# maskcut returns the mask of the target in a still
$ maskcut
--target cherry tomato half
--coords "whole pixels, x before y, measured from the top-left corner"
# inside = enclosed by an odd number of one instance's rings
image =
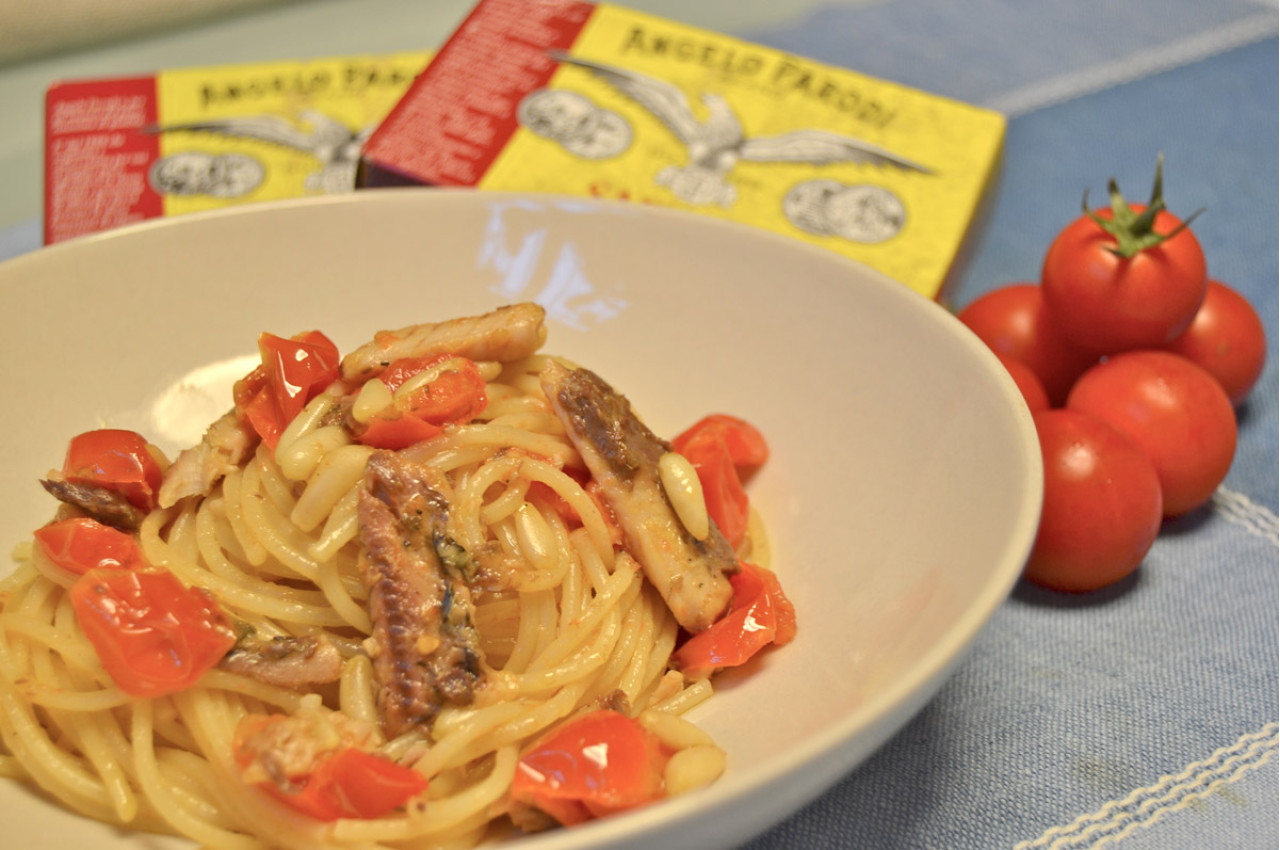
[[[162,481],[162,470],[145,438],[133,431],[118,429],[100,429],[79,434],[70,440],[62,471],[65,479],[71,482],[94,484],[121,493],[133,506],[150,511],[156,506],[156,496]]]
[[[286,339],[267,333],[261,335],[258,342],[263,365],[267,369],[285,424],[289,422],[300,413],[307,403],[337,378],[339,366],[337,346],[320,331],[308,331]]]
[[[136,540],[133,536],[88,518],[78,517],[50,523],[33,532],[35,541],[47,558],[56,565],[77,575],[82,575],[89,570],[100,568],[131,569],[139,567],[145,563]]]
[[[716,429],[700,430],[683,442],[680,452],[695,469],[702,488],[708,514],[726,540],[735,549],[742,543],[747,531],[749,516],[749,501],[724,434]]]
[[[672,655],[673,662],[687,678],[694,679],[707,676],[721,669],[740,666],[769,644],[784,645],[793,639],[797,631],[794,607],[784,593],[775,572],[741,560],[739,572],[729,578],[734,591],[729,611],[708,628],[690,637]]]
[[[416,376],[439,367],[438,373],[417,389],[396,396],[394,403],[359,429],[355,437],[362,443],[376,448],[401,449],[441,434],[445,424],[464,424],[482,413],[487,406],[487,385],[476,364],[467,358],[449,354],[430,357],[401,359],[391,363],[381,375],[370,380],[381,380],[394,395]]]
[[[1044,462],[1044,501],[1035,544],[1024,573],[1029,581],[1058,591],[1088,592],[1115,583],[1137,569],[1160,531],[1162,511],[1161,490],[1157,472],[1141,449],[1120,431],[1095,416],[1071,410],[1043,411],[1034,417]]]
[[[723,437],[731,459],[735,466],[742,468],[752,468],[762,466],[769,458],[769,449],[767,443],[760,431],[748,422],[740,418],[725,414],[710,414],[697,422],[679,435],[672,441],[672,450],[682,453],[682,448],[698,435],[707,431],[715,431]]]
[[[368,422],[358,435],[358,440],[363,444],[374,448],[399,450],[437,436],[443,432],[443,428],[404,413],[396,412],[385,415],[378,415]]]
[[[431,381],[410,394],[403,404],[403,411],[424,421],[437,425],[466,422],[483,412],[487,405],[486,384],[476,363],[466,358],[448,353],[431,357],[402,359],[391,363],[379,377],[392,393],[396,392],[408,381],[423,372],[446,364]]]
[[[199,589],[186,587],[170,573],[96,568],[85,573],[68,591],[79,626],[95,649],[105,670],[122,690],[134,696],[155,697],[191,687],[229,651],[236,638],[216,600]]]
[[[1051,405],[1060,406],[1064,401],[1073,383],[1097,358],[1078,349],[1066,340],[1048,315],[1040,287],[1030,283],[1015,283],[998,288],[979,297],[958,313],[957,317],[997,354],[1019,360],[1031,369],[1041,381]]]
[[[572,825],[656,801],[663,795],[663,773],[671,752],[651,733],[634,720],[616,711],[602,709],[583,715],[551,733],[520,759],[510,791],[513,801],[538,808],[565,825]]]
[[[320,759],[310,775],[300,781],[300,788],[292,792],[283,791],[272,782],[261,783],[261,787],[277,799],[294,809],[314,819],[328,822],[342,818],[363,819],[376,819],[391,813],[428,789],[428,778],[410,767],[403,766],[381,756],[348,746]]]
[[[237,409],[268,446],[274,449],[281,433],[312,399],[338,378],[340,361],[336,345],[320,331],[313,330],[295,335],[287,339],[268,333],[261,334],[258,342],[261,364],[234,387],[234,394]]]
[[[1263,323],[1249,301],[1237,292],[1219,281],[1210,279],[1204,301],[1188,328],[1163,349],[1187,358],[1214,376],[1223,387],[1233,404],[1239,405],[1248,395],[1260,376],[1265,365],[1267,342]]]
[[[1068,397],[1067,408],[1100,417],[1130,437],[1149,456],[1162,484],[1164,516],[1173,517],[1188,513],[1208,500],[1229,471],[1237,442],[1237,426],[1233,407],[1224,390],[1211,375],[1184,357],[1161,351],[1137,351],[1113,356],[1083,375]]]

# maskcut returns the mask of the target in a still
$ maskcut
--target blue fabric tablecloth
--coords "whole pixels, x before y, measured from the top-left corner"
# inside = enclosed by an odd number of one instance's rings
[[[1195,225],[1213,276],[1244,292],[1261,314],[1270,337],[1272,355],[1255,393],[1239,411],[1240,439],[1234,468],[1210,506],[1166,527],[1136,577],[1106,591],[1074,598],[1019,586],[981,635],[969,656],[935,699],[889,744],[819,800],[748,845],[748,850],[792,848],[1015,850],[1264,848],[1280,846],[1277,780],[1278,690],[1277,356],[1277,12],[1274,2],[1151,0],[1020,3],[1015,0],[889,0],[856,8],[829,9],[770,29],[730,32],[793,52],[997,109],[1010,116],[1003,171],[991,216],[948,300],[958,308],[1001,284],[1037,278],[1043,251],[1057,231],[1078,213],[1083,191],[1102,199],[1110,176],[1134,199],[1146,199],[1157,155],[1164,154],[1166,198],[1174,212],[1207,208]],[[37,247],[40,236],[35,221],[0,230],[0,260]]]
[[[1234,467],[1211,506],[1166,527],[1134,579],[1096,594],[1073,598],[1020,586],[979,638],[971,654],[934,701],[883,750],[817,802],[749,845],[750,850],[785,848],[1011,848],[1015,850],[1264,848],[1280,846],[1277,828],[1277,361],[1277,16],[1274,4],[1156,0],[1030,4],[1004,0],[900,0],[855,11],[822,13],[785,30],[751,34],[768,44],[1005,111],[1009,118],[1003,173],[991,218],[949,300],[958,308],[1004,283],[1038,280],[1044,250],[1058,230],[1078,214],[1083,190],[1102,200],[1111,176],[1133,200],[1147,199],[1157,153],[1164,153],[1166,198],[1173,210],[1207,209],[1195,225],[1213,276],[1245,293],[1263,318],[1272,348],[1266,372],[1239,414],[1240,439]]]

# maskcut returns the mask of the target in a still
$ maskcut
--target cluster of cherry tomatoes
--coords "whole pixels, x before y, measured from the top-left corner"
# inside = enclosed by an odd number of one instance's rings
[[[959,312],[958,318],[990,346],[1016,380],[1034,416],[1045,467],[1045,493],[1039,532],[1025,572],[1027,580],[1056,590],[1082,592],[1108,586],[1137,570],[1166,520],[1189,513],[1209,501],[1231,466],[1237,439],[1236,409],[1261,375],[1267,350],[1263,324],[1248,301],[1221,282],[1209,278],[1203,250],[1188,224],[1165,209],[1159,162],[1149,203],[1126,203],[1112,179],[1110,208],[1090,210],[1086,193],[1083,213],[1059,233],[1046,252],[1039,284],[1016,283],[989,292]]]

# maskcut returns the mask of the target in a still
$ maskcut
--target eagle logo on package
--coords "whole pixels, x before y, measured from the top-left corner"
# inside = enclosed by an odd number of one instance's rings
[[[848,162],[929,174],[929,169],[869,143],[831,131],[807,128],[772,136],[748,137],[728,101],[710,91],[698,94],[708,117],[698,119],[685,92],[671,83],[632,71],[576,57],[562,51],[549,51],[552,59],[586,70],[641,107],[665,126],[687,149],[687,163],[664,167],[655,177],[655,183],[669,189],[678,199],[695,206],[719,205],[728,209],[737,200],[737,191],[727,178],[738,162],[784,162],[820,165]]]
[[[300,110],[302,126],[277,115],[249,115],[143,127],[143,132],[153,134],[184,132],[207,133],[229,138],[248,139],[280,146],[316,157],[321,166],[306,178],[306,190],[324,193],[341,193],[353,190],[361,146],[374,130],[372,126],[355,131],[325,113],[314,110]]]

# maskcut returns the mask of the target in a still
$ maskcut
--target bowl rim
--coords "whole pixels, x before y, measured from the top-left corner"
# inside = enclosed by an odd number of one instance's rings
[[[1012,379],[986,345],[937,302],[867,266],[817,246],[754,227],[685,210],[541,193],[493,191],[443,187],[405,187],[267,201],[144,221],[63,241],[0,262],[0,286],[48,263],[152,232],[201,228],[207,221],[231,218],[266,218],[319,208],[352,209],[370,205],[436,206],[504,202],[535,204],[550,210],[570,209],[669,221],[674,226],[716,229],[776,246],[779,250],[800,251],[838,267],[856,269],[866,285],[879,287],[905,302],[914,302],[942,332],[952,337],[994,377],[1000,393],[1015,416],[1015,430],[1022,438],[1016,448],[1022,470],[1021,485],[1026,489],[996,565],[981,592],[947,632],[946,639],[928,647],[904,674],[876,691],[854,711],[805,738],[799,745],[767,758],[743,774],[730,775],[687,797],[663,801],[658,832],[642,831],[646,842],[693,828],[710,815],[722,815],[776,791],[780,783],[792,780],[785,805],[766,818],[743,817],[739,838],[744,839],[781,820],[824,792],[840,776],[852,769],[910,721],[925,704],[931,701],[1016,584],[1034,541],[1043,498],[1043,469],[1033,422]],[[553,834],[522,837],[520,844],[531,849],[604,847],[634,838],[639,819],[655,819],[653,811],[640,810]],[[856,749],[850,745],[869,729],[873,730]]]

